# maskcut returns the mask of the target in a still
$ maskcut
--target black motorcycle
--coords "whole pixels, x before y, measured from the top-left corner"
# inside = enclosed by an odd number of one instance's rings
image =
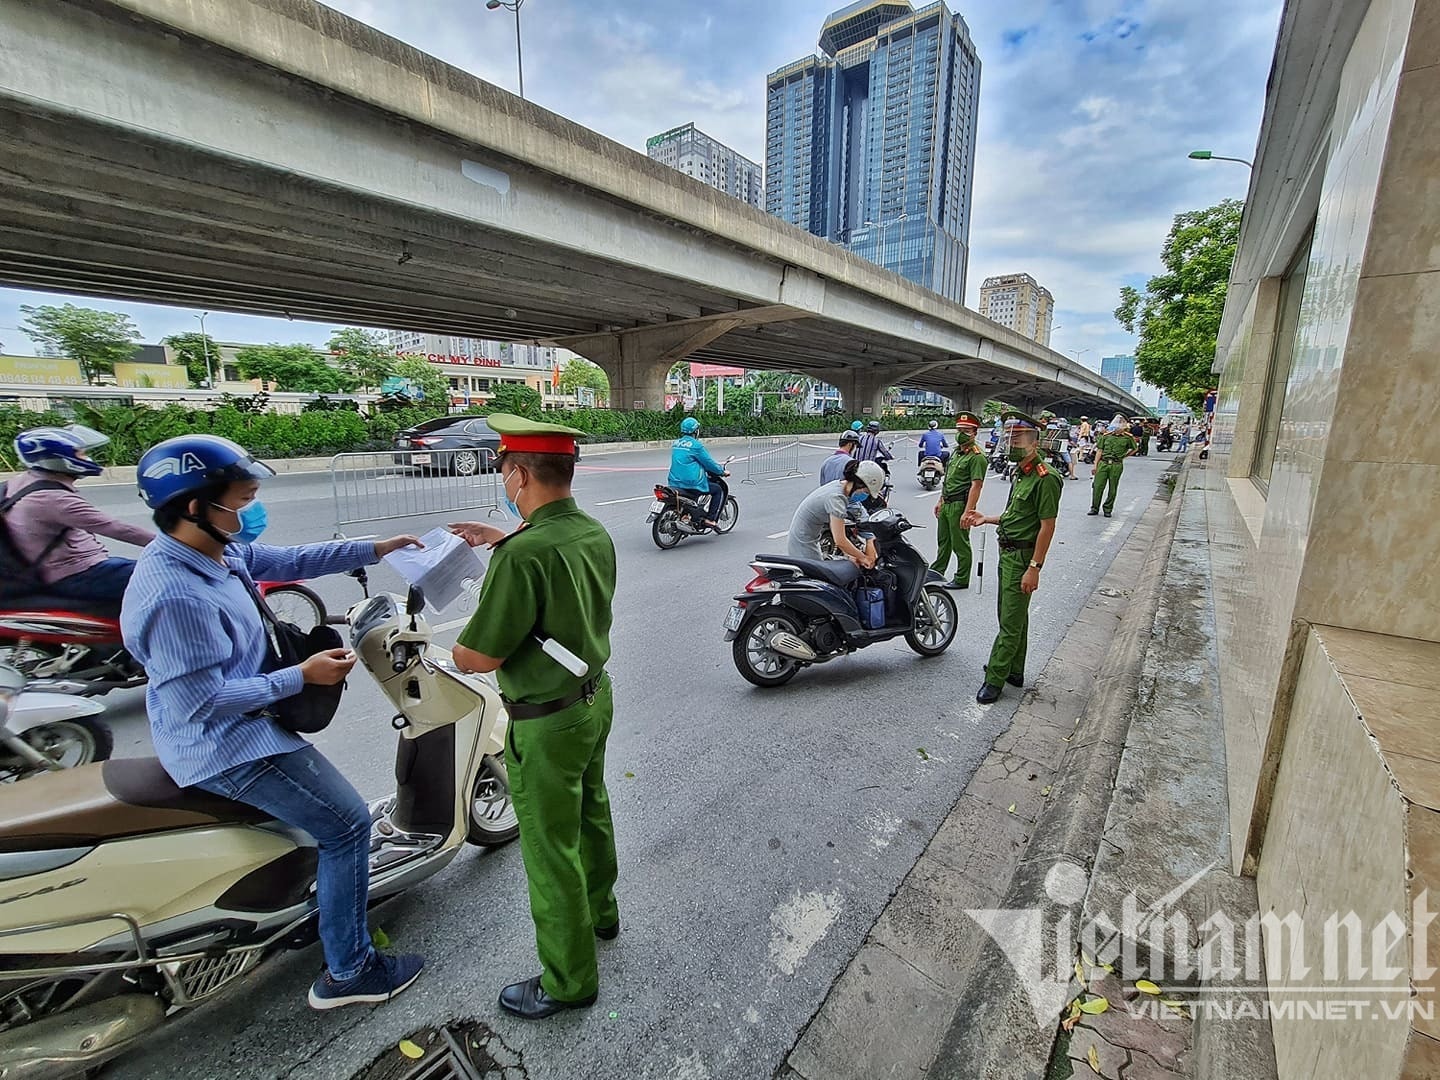
[[[673,548],[686,538],[712,532],[722,535],[732,530],[738,521],[738,501],[730,493],[724,478],[715,478],[715,482],[722,488],[724,496],[716,527],[704,525],[709,499],[708,494],[698,499],[682,493],[678,490],[664,485],[655,485],[654,496],[647,522],[651,524],[652,540],[662,550]]]
[[[874,570],[864,571],[848,560],[824,560],[760,554],[750,563],[757,575],[734,600],[724,622],[725,640],[732,642],[732,655],[738,671],[748,681],[760,687],[777,687],[789,681],[800,669],[837,658],[875,643],[903,636],[910,647],[921,656],[938,656],[950,646],[958,629],[958,609],[940,574],[930,570],[923,557],[902,536],[914,526],[896,510],[882,510],[862,525],[849,528],[874,536],[879,556]]]

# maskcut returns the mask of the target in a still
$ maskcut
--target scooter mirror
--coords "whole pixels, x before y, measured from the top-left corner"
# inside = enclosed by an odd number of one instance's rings
[[[406,604],[406,614],[413,618],[423,611],[425,604],[425,598],[422,589],[416,585],[411,585],[408,590]]]

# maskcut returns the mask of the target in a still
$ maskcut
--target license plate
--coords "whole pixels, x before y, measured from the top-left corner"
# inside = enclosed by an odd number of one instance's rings
[[[432,463],[432,455],[428,453],[418,453],[412,455],[412,464],[424,465]]]
[[[738,631],[744,617],[745,607],[741,604],[737,602],[732,605],[725,618],[724,623],[724,629],[731,632]]]
[[[662,500],[656,500],[652,502],[651,513],[653,514],[657,514],[663,511],[665,504]]]

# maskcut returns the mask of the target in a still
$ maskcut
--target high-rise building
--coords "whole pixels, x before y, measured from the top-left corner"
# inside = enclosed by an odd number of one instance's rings
[[[567,350],[537,345],[513,343],[420,332],[387,330],[390,347],[400,354],[455,357],[457,363],[467,359],[488,359],[506,365],[551,369],[556,362],[563,364],[574,355]]]
[[[1030,275],[1021,273],[987,278],[981,285],[979,311],[983,316],[1012,329],[1029,339],[1048,347],[1053,320],[1053,295]]]
[[[768,76],[765,210],[815,234],[845,245],[863,257],[954,300],[964,296],[981,64],[964,20],[938,1],[915,10],[907,0],[861,0],[832,14],[821,27],[820,52],[774,71]]]
[[[1127,392],[1131,392],[1135,384],[1136,372],[1136,361],[1133,355],[1113,356],[1102,358],[1100,372],[1103,378],[1107,379]]]
[[[692,122],[647,139],[646,145],[648,157],[697,179],[708,185],[759,208],[763,198],[763,175],[761,166],[726,145],[698,130]]]

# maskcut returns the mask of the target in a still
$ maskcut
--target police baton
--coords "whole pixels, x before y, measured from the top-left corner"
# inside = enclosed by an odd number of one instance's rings
[[[980,540],[979,553],[976,570],[977,584],[977,593],[983,596],[983,580],[985,547],[987,532],[982,528],[980,536]]]
[[[537,635],[532,635],[533,639],[539,644],[545,654],[549,656],[576,677],[582,678],[587,675],[589,670],[587,662],[566,648],[553,638],[542,639]]]

